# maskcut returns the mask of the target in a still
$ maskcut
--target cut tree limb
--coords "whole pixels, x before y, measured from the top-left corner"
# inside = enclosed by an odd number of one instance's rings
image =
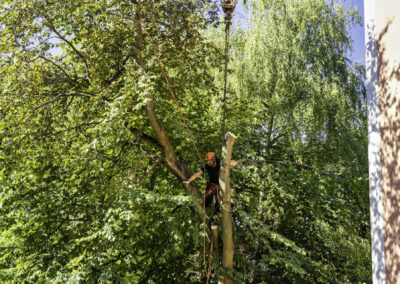
[[[230,168],[231,156],[233,147],[236,137],[232,133],[228,132],[225,137],[224,143],[222,149],[222,158],[220,171],[219,178],[219,182],[221,187],[222,195],[222,237],[223,245],[222,264],[224,272],[223,283],[227,284],[233,283],[233,259],[234,251],[232,223],[231,206],[231,199],[230,176]]]
[[[219,263],[220,263],[219,256],[219,241],[218,230],[218,226],[212,224],[211,229],[213,241],[213,251],[212,255],[213,259],[213,264],[216,269],[217,280],[220,276],[218,271]]]

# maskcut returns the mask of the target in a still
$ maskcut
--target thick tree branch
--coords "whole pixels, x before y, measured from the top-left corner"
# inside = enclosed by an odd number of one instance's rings
[[[271,140],[272,138],[272,130],[274,122],[274,115],[271,115],[270,120],[268,123],[268,135],[266,149],[267,155],[269,155],[270,149],[273,144]]]
[[[144,141],[156,147],[161,150],[163,149],[159,142],[154,138],[148,135],[147,135],[138,129],[133,127],[129,127],[127,122],[125,125],[131,133],[135,134],[137,136]]]
[[[113,77],[105,81],[108,84],[110,84],[116,80],[122,75],[125,70],[125,68],[124,66],[131,57],[132,59],[132,54],[128,54],[122,62],[122,64],[123,66],[117,70]]]
[[[225,274],[223,277],[223,283],[229,284],[233,284],[233,266],[234,246],[232,233],[233,233],[232,227],[231,202],[230,173],[230,168],[231,156],[233,148],[234,143],[236,138],[232,133],[228,132],[225,136],[224,142],[222,150],[222,158],[220,168],[219,179],[219,183],[221,187],[222,197],[222,238],[223,244],[222,263]]]
[[[276,141],[282,137],[286,136],[288,134],[286,133],[281,133],[279,134],[270,140],[269,149],[271,149],[271,148],[276,142]]]
[[[172,209],[171,215],[175,214],[177,210],[185,206],[182,204],[177,205],[173,210]],[[195,214],[195,211],[193,207],[194,206],[189,206],[189,207],[193,214],[194,212]]]
[[[182,181],[188,179],[190,175],[184,166],[180,164],[177,160],[171,144],[165,130],[157,117],[154,104],[154,94],[147,94],[146,111],[151,126],[157,138],[158,143],[162,146],[167,167]],[[142,56],[143,49],[143,42],[144,40],[142,30],[142,23],[143,19],[141,9],[139,2],[136,6],[135,16],[136,30],[136,46],[138,50],[135,60],[138,66],[146,73],[144,60]],[[198,209],[196,213],[200,220],[203,218],[202,208],[200,200],[201,200],[201,195],[199,190],[195,184],[187,184],[186,189],[189,194],[193,196],[194,203]]]

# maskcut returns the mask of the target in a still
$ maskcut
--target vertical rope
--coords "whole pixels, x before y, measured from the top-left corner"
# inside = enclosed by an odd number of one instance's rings
[[[212,257],[213,247],[213,238],[211,238],[211,244],[209,256],[209,265],[208,272],[206,269],[207,284],[209,283],[210,276],[211,276],[212,267],[213,255]]]
[[[153,52],[158,62],[160,68],[163,74],[164,78],[166,82],[171,95],[176,105],[178,110],[186,129],[191,136],[192,140],[192,143],[194,147],[200,162],[202,162],[201,155],[200,157],[199,151],[196,145],[194,136],[192,132],[190,130],[183,115],[182,111],[174,93],[170,84],[164,68],[158,56],[154,46],[152,46]]]
[[[234,5],[232,11],[226,12],[225,10],[225,55],[224,78],[224,85],[223,108],[222,135],[222,143],[224,142],[225,134],[226,107],[227,80],[227,70],[229,59],[229,39],[230,27]],[[200,154],[194,141],[194,137],[192,133],[187,125],[184,117],[174,93],[170,84],[164,68],[158,56],[155,48],[152,43],[152,48],[155,56],[157,60],[172,97],[179,111],[180,115],[187,130],[191,134],[192,138],[192,142],[195,149],[200,162],[202,162]],[[204,230],[203,245],[203,254],[204,266],[206,277],[207,284],[208,284],[211,274],[212,265],[211,267],[213,244],[213,239],[211,239],[211,243],[209,261],[210,261],[208,270],[207,268],[206,257],[206,245],[205,234],[206,236],[205,226],[206,222],[205,221],[206,212],[205,203],[206,192],[207,188],[205,188],[204,193],[203,208],[205,216],[203,218]],[[203,169],[204,176],[204,180],[206,180],[205,174],[205,170]]]
[[[193,134],[190,130],[186,122],[179,104],[176,98],[169,81],[168,77],[159,57],[153,44],[152,45],[153,52],[157,60],[169,90],[172,97],[178,109],[183,122],[188,132],[192,137],[192,143],[194,147],[198,157],[200,161],[202,164],[202,160],[195,142],[195,139]],[[207,188],[204,189],[203,205],[203,209],[204,213],[203,222],[204,225],[203,230],[204,235],[203,240],[203,254],[204,268],[207,279],[207,284],[208,282],[210,273],[207,272],[206,253],[206,227],[205,229],[206,220],[205,215],[206,217],[206,210],[205,206],[206,192]],[[206,181],[206,177],[205,168],[202,168],[204,181]]]
[[[226,110],[226,103],[227,83],[227,70],[229,58],[229,38],[230,28],[232,16],[231,14],[226,14],[225,17],[225,25],[226,23],[225,30],[225,60],[224,73],[224,77],[223,106],[223,111],[222,132],[221,136],[222,138],[222,143],[223,143],[225,135],[225,130]]]

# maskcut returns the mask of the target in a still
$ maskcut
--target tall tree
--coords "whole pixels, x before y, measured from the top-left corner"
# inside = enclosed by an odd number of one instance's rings
[[[189,198],[185,196],[179,181],[189,177],[184,160],[195,158],[189,142],[191,136],[176,119],[177,111],[172,105],[155,53],[168,71],[173,88],[178,93],[182,108],[194,128],[204,128],[205,121],[199,116],[207,110],[212,91],[211,78],[206,71],[209,65],[207,59],[213,50],[203,37],[202,30],[215,22],[216,15],[215,6],[205,1],[56,1],[32,1],[28,2],[8,1],[1,5],[1,20],[2,88],[2,170],[1,178],[4,206],[2,227],[17,237],[19,248],[4,256],[4,265],[19,268],[10,278],[17,276],[32,281],[78,279],[117,279],[121,277],[144,280],[187,279],[191,275],[182,271],[189,268],[181,264],[194,252],[190,239],[183,245],[176,245],[186,234],[179,228],[196,221],[189,210],[173,214],[174,208],[183,204],[201,217],[199,189],[194,185],[186,186]],[[152,163],[161,160],[166,167],[157,169],[161,175],[149,178],[151,183],[138,187]],[[192,226],[187,236],[197,239],[201,231]],[[173,242],[178,251],[164,251],[164,242]],[[177,262],[170,261],[185,251],[188,256]],[[160,249],[154,249],[151,257],[148,253],[153,246]],[[206,143],[206,139],[197,139],[201,142]]]
[[[241,253],[236,258],[237,271],[245,282],[321,282],[370,281],[369,229],[369,216],[367,172],[367,139],[365,95],[362,66],[353,65],[347,57],[352,49],[347,27],[359,20],[356,11],[345,11],[333,2],[319,1],[279,1],[251,1],[252,17],[245,32],[239,29],[232,40],[232,69],[228,116],[228,129],[240,135],[234,149],[242,155],[258,162],[243,167],[232,175],[235,184],[234,211],[237,227],[235,243]],[[354,267],[369,268],[360,270]]]
[[[220,84],[223,73],[223,34],[218,27],[216,3],[203,0],[157,1],[3,1],[0,5],[0,142],[0,279],[7,282],[16,279],[31,282],[77,282],[188,283],[204,280],[203,261],[201,194],[203,184],[184,186],[180,182],[201,166],[191,143],[195,140],[201,153],[220,148],[221,105]],[[235,246],[234,283],[330,282],[369,281],[368,190],[366,176],[366,128],[362,78],[359,67],[351,65],[346,58],[350,43],[346,29],[357,15],[321,0],[289,1],[254,1],[249,2],[253,14],[246,33],[238,29],[233,35],[230,48],[227,129],[239,135],[232,156],[239,158],[246,157],[255,163],[242,163],[231,173],[233,228]],[[171,98],[157,56],[167,75],[192,134],[187,131]]]

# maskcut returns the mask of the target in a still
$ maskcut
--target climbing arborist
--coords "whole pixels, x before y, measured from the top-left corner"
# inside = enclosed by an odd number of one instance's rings
[[[234,10],[237,3],[237,0],[221,0],[221,5],[226,16],[229,20],[231,18]]]
[[[221,196],[220,189],[219,180],[220,160],[216,156],[214,152],[208,152],[205,157],[207,164],[203,168],[203,169],[193,175],[187,180],[182,183],[188,184],[193,181],[204,173],[204,169],[206,171],[208,178],[206,189],[205,200],[205,206],[207,209],[215,196],[215,209],[214,214],[218,214],[220,211]],[[232,168],[238,164],[235,160],[231,160],[230,165]]]

